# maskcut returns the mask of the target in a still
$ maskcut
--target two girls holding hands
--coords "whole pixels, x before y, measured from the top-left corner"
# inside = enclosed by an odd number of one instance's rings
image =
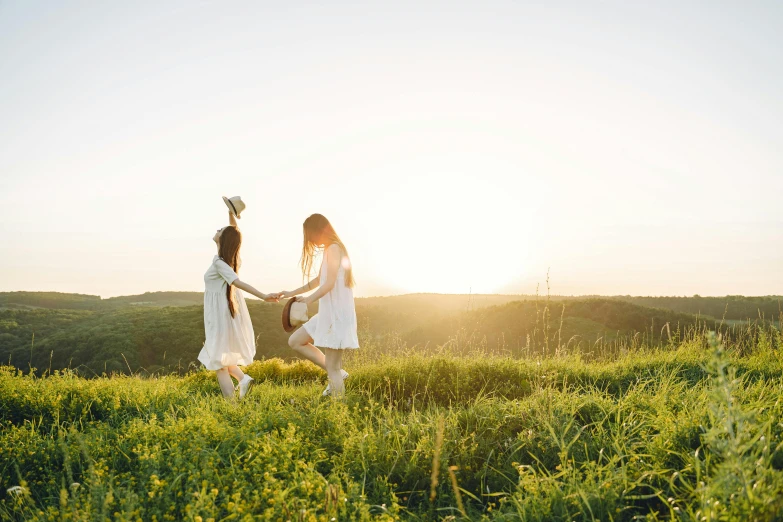
[[[242,239],[235,217],[239,217],[235,204],[245,208],[239,197],[225,201],[229,208],[229,225],[218,230],[213,239],[217,245],[218,252],[204,276],[205,284],[204,303],[205,343],[198,358],[207,369],[215,371],[224,397],[233,398],[235,390],[231,377],[237,380],[241,399],[247,394],[253,383],[252,377],[243,373],[239,368],[252,362],[256,352],[254,331],[243,295],[243,290],[265,301],[276,302],[281,298],[294,298],[307,304],[319,301],[319,312],[290,336],[289,345],[300,355],[327,371],[330,382],[323,394],[342,399],[344,392],[344,380],[348,375],[342,368],[343,350],[359,348],[353,292],[354,284],[350,260],[347,250],[328,220],[320,214],[313,214],[303,223],[303,243],[301,266],[304,279],[311,276],[314,258],[319,251],[323,252],[322,263],[317,276],[298,289],[274,294],[265,294],[239,279],[237,274],[241,263],[239,255]],[[312,290],[317,290],[305,298],[297,296]]]

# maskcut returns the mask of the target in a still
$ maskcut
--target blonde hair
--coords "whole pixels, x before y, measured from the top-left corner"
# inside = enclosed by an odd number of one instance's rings
[[[320,237],[324,245],[328,246],[334,244],[340,245],[343,257],[340,261],[345,270],[345,283],[347,287],[352,288],[355,284],[352,272],[352,268],[347,250],[336,232],[326,217],[320,214],[312,214],[303,222],[303,246],[300,262],[303,278],[308,278],[312,270],[313,260],[319,246],[315,243],[314,239]],[[347,267],[343,263],[343,258],[348,260]]]

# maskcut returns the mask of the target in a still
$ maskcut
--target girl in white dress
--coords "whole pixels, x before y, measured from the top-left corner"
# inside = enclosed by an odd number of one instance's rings
[[[204,276],[205,284],[204,305],[205,343],[197,359],[209,370],[216,371],[217,378],[223,394],[227,399],[233,397],[235,390],[231,377],[233,376],[239,383],[240,398],[244,397],[253,385],[253,378],[243,373],[238,366],[251,364],[256,352],[254,331],[243,295],[243,290],[266,301],[278,301],[277,296],[264,294],[238,279],[237,273],[240,263],[239,253],[242,241],[242,237],[233,214],[229,212],[230,225],[217,230],[213,238],[218,248],[218,252]]]
[[[318,300],[319,312],[289,337],[289,346],[299,354],[327,371],[330,384],[324,393],[340,399],[344,394],[344,379],[349,375],[341,368],[344,349],[359,349],[353,291],[354,281],[348,252],[332,226],[322,214],[312,214],[303,224],[303,246],[301,264],[303,276],[309,279],[316,252],[323,251],[323,257],[319,275],[298,289],[282,293],[281,297],[290,298],[317,288],[315,292],[306,297],[296,300],[309,304]]]

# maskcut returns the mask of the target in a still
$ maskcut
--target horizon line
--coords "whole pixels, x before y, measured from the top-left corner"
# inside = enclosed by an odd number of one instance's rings
[[[663,298],[667,297],[674,298],[717,298],[740,297],[774,298],[783,299],[783,295],[774,294],[754,295],[739,294],[709,295],[699,294],[685,295],[659,294],[655,295],[613,294],[541,294],[509,293],[456,293],[434,292],[409,292],[398,294],[383,294],[363,296],[355,299],[387,298],[426,295],[434,296],[497,297],[527,297],[550,298],[554,297],[579,298],[604,297],[632,297]],[[203,294],[203,291],[191,290],[164,290],[148,291],[138,294],[127,294],[104,297],[100,295],[57,291],[1,290],[0,295],[17,293],[36,294],[54,294],[91,297],[106,300],[142,296],[152,294],[176,294]],[[246,299],[259,300],[254,297],[248,295]]]

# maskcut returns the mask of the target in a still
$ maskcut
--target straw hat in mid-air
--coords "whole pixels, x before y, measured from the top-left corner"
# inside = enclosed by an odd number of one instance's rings
[[[236,196],[231,198],[227,198],[223,195],[223,199],[226,205],[235,217],[239,219],[241,213],[246,207],[240,196]]]

